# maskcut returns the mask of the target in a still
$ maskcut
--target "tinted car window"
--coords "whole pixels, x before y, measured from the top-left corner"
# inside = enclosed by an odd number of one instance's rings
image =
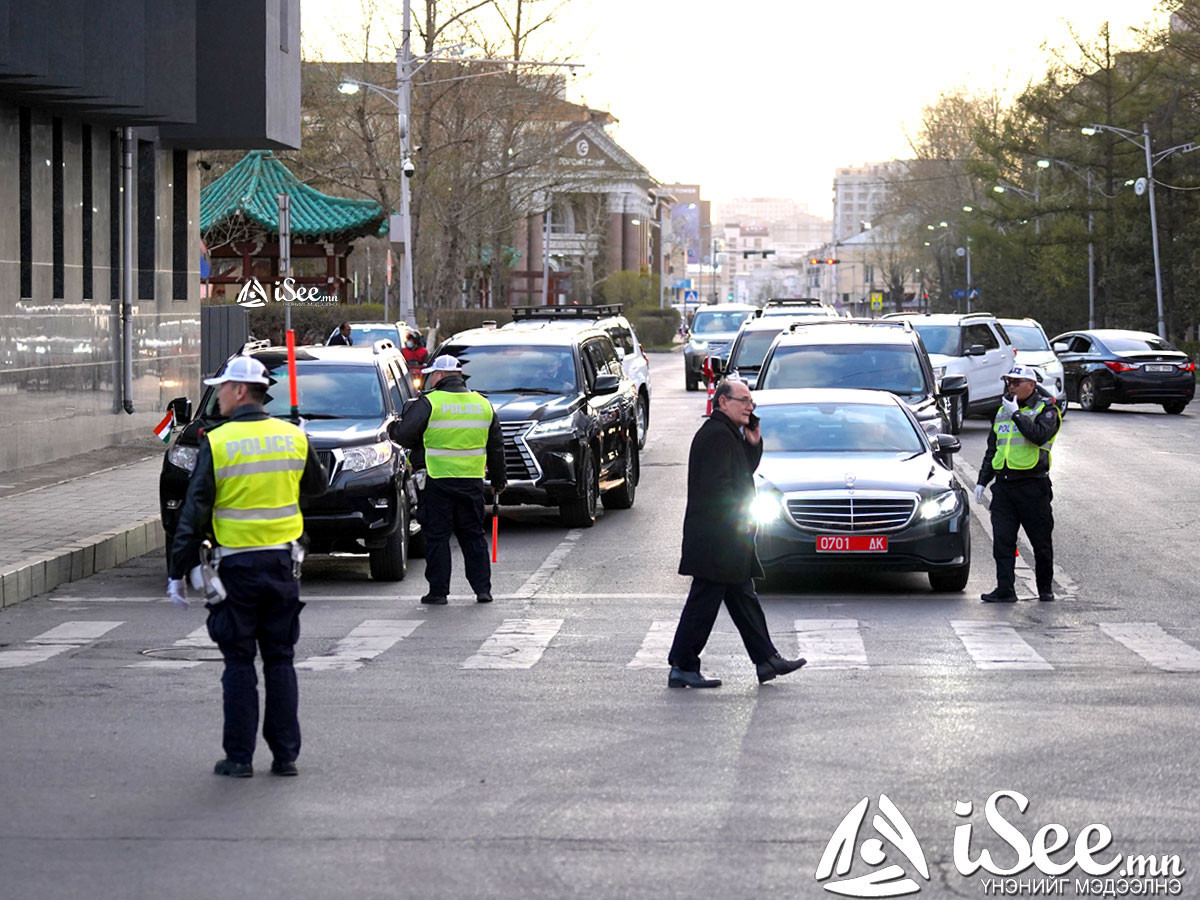
[[[1163,338],[1152,337],[1143,338],[1131,337],[1105,337],[1104,342],[1109,349],[1115,352],[1175,351],[1178,349]]]
[[[620,347],[625,352],[627,356],[635,352],[635,347],[631,331],[628,327],[620,326],[614,326],[607,329],[607,331],[616,346]]]
[[[461,364],[469,389],[486,393],[496,392],[568,393],[579,390],[572,347],[528,346],[515,345],[449,346],[446,351],[456,357]]]
[[[1015,348],[1020,351],[1043,351],[1051,349],[1043,333],[1038,327],[1031,325],[1009,325],[1006,329],[1008,335]]]
[[[692,326],[692,332],[699,335],[733,332],[735,333],[750,314],[744,311],[700,311],[695,314]]]
[[[919,333],[928,353],[949,356],[961,356],[960,341],[961,329],[955,325],[940,325],[918,324],[914,323],[915,330]]]
[[[777,347],[758,385],[759,389],[802,388],[857,388],[882,390],[904,396],[923,395],[929,392],[915,346],[909,345],[868,345],[805,346],[782,346]]]
[[[999,348],[999,342],[992,330],[985,324],[973,324],[965,327],[963,338],[964,346],[982,345],[987,350]]]
[[[308,365],[297,362],[297,389],[300,415],[304,417],[343,418],[373,418],[383,415],[384,403],[380,380],[375,366]],[[286,361],[267,371],[276,382],[270,389],[265,409],[271,416],[285,417],[290,414],[290,399]],[[206,416],[217,417],[216,390],[209,392],[204,412]]]
[[[745,367],[760,367],[767,352],[779,332],[769,331],[754,331],[745,333],[737,347],[730,362],[730,368]]]
[[[624,373],[619,359],[612,342],[598,339],[591,342],[591,345],[597,347],[603,361],[603,367],[611,374],[620,376]]]
[[[606,356],[604,352],[602,342],[597,340],[590,340],[583,345],[582,351],[588,363],[589,373],[589,386],[594,382],[596,374],[611,373]]]
[[[1068,348],[1071,353],[1086,353],[1090,352],[1092,343],[1090,339],[1083,336],[1075,336],[1071,341]]]
[[[765,452],[890,452],[911,454],[921,452],[926,448],[907,415],[899,408],[893,405],[812,403],[808,404],[763,406],[756,410],[762,421],[762,437]]]
[[[398,330],[394,327],[362,328],[355,328],[352,324],[351,329],[351,338],[354,346],[372,346],[376,341],[385,339],[390,340],[398,347],[402,346],[402,339]]]

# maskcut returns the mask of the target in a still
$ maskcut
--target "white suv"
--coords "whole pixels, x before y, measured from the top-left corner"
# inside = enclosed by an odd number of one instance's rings
[[[998,321],[1012,341],[1016,350],[1016,362],[1033,368],[1039,377],[1041,386],[1056,399],[1061,413],[1066,415],[1067,403],[1063,366],[1051,348],[1045,332],[1040,323],[1031,318],[1017,319],[1004,318]]]
[[[886,318],[908,319],[920,335],[937,376],[962,374],[967,380],[967,393],[949,397],[946,412],[950,433],[958,434],[967,415],[979,414],[990,417],[999,405],[1003,392],[1002,376],[1009,371],[1015,362],[1016,351],[1004,328],[991,313],[953,314],[902,314],[889,314]]]

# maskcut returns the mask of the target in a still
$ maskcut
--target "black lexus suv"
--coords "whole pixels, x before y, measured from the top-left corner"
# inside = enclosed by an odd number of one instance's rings
[[[438,348],[434,357],[450,354],[460,361],[469,388],[486,396],[496,412],[504,434],[508,485],[499,501],[506,505],[527,504],[558,507],[563,523],[569,527],[589,527],[595,522],[598,499],[607,510],[632,507],[639,476],[639,455],[636,418],[637,388],[626,376],[610,335],[600,328],[548,327],[534,331],[477,329],[454,334]]]
[[[407,452],[387,438],[388,425],[399,417],[405,401],[416,396],[401,353],[388,339],[369,346],[306,346],[295,349],[299,412],[309,439],[330,478],[329,488],[322,497],[301,499],[308,553],[348,552],[369,554],[371,576],[377,580],[394,581],[404,579],[410,552],[419,556],[424,546],[416,518],[417,494]],[[218,413],[215,388],[206,388],[195,419],[190,419],[190,404],[184,397],[172,402],[177,424],[183,424],[165,454],[160,481],[160,505],[168,549],[198,454],[199,438],[224,420]],[[243,347],[241,352],[262,362],[276,383],[269,390],[266,412],[284,418],[290,414],[286,349],[260,342]]]

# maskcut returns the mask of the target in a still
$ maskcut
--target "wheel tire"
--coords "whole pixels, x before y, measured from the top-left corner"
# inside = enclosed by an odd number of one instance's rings
[[[559,506],[562,524],[569,528],[591,528],[595,522],[599,490],[596,468],[592,453],[590,449],[585,452],[581,466],[584,480],[584,490],[582,496],[561,500]]]
[[[970,570],[969,563],[954,569],[928,572],[928,577],[932,592],[940,593],[956,593],[964,590],[968,582]]]
[[[1178,415],[1183,412],[1187,405],[1187,401],[1174,401],[1162,404],[1166,413],[1173,415]]]
[[[373,580],[382,581],[399,581],[404,579],[407,573],[409,551],[408,516],[408,507],[401,497],[400,520],[396,529],[384,547],[369,551],[369,559],[370,573]]]
[[[634,504],[637,483],[640,477],[640,456],[636,441],[629,438],[626,442],[624,464],[625,478],[620,487],[608,491],[601,496],[601,500],[605,509],[630,509]]]
[[[1082,410],[1090,412],[1097,412],[1106,410],[1110,405],[1098,400],[1095,381],[1091,376],[1087,376],[1081,382],[1078,389],[1079,405]]]
[[[956,435],[960,434],[966,415],[965,415],[968,401],[966,393],[950,398],[948,424],[950,435]]]
[[[649,398],[644,394],[639,394],[635,411],[637,424],[638,448],[641,449],[645,447],[648,434],[649,410]]]
[[[696,392],[699,388],[699,379],[685,372],[685,390],[689,392]]]

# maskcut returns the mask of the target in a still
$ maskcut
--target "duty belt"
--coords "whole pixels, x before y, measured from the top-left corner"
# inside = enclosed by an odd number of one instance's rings
[[[292,552],[294,542],[290,542],[272,545],[243,547],[217,547],[213,550],[212,557],[214,563],[218,562],[222,559],[249,552],[276,551],[278,550]]]

